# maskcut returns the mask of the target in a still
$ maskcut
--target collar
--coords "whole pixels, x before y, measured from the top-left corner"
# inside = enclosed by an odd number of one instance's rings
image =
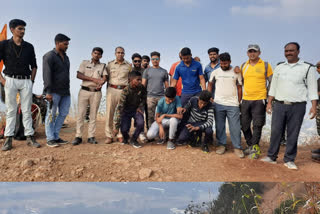
[[[53,48],[53,52],[57,55],[59,55],[58,50],[57,52],[56,48]],[[66,53],[63,53],[64,56],[66,56]]]
[[[300,65],[304,64],[304,61],[299,58],[298,62],[294,63],[288,63],[287,59],[284,64],[289,65],[294,65],[299,64]]]
[[[13,40],[13,37],[11,37],[8,41],[14,44],[15,44]],[[21,46],[24,45],[25,42],[22,38],[21,45]]]
[[[185,65],[185,64],[181,59],[182,66],[190,68],[194,63],[195,61],[192,57],[192,59],[191,63],[189,67]]]
[[[128,64],[125,59],[121,64],[120,62],[120,66],[122,64]],[[115,64],[119,64],[117,60],[115,58],[114,62]]]
[[[96,65],[96,64],[100,64],[100,61],[97,61],[99,62],[95,64],[92,59],[91,59],[90,63]]]
[[[256,64],[263,63],[263,61],[260,57],[258,61]],[[248,61],[245,63],[250,65],[250,60],[246,60]]]

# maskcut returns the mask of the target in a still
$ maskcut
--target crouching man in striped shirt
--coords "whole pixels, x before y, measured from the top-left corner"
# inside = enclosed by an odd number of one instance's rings
[[[210,101],[211,97],[211,93],[205,90],[200,93],[199,97],[192,97],[188,102],[184,108],[183,113],[184,111],[184,117],[188,115],[188,118],[184,118],[187,124],[182,127],[181,131],[177,140],[178,144],[182,144],[190,139],[194,133],[194,132],[198,132],[199,136],[201,136],[202,132],[205,132],[205,137],[204,141],[201,146],[203,152],[209,152],[208,143],[213,141],[213,133],[212,128],[214,113],[213,105]]]

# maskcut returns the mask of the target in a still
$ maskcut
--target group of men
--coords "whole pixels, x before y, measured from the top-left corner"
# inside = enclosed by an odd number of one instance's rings
[[[240,66],[231,67],[231,56],[227,52],[219,54],[219,48],[209,48],[208,53],[210,62],[203,71],[201,63],[194,59],[189,48],[182,48],[179,54],[180,60],[173,64],[169,72],[160,66],[160,53],[155,51],[148,56],[136,53],[132,55],[132,64],[125,60],[125,51],[122,46],[115,49],[115,59],[106,64],[100,62],[104,50],[99,47],[93,48],[90,60],[83,60],[76,75],[82,82],[78,98],[78,110],[76,134],[72,144],[77,145],[82,143],[84,120],[89,105],[88,143],[97,144],[95,136],[97,115],[102,95],[101,87],[107,82],[105,137],[105,143],[112,143],[115,137],[124,144],[130,144],[137,149],[141,147],[139,140],[145,143],[156,138],[159,145],[167,142],[167,149],[174,149],[176,145],[184,144],[190,140],[192,144],[201,142],[201,147],[204,152],[209,152],[209,144],[213,142],[213,129],[216,130],[217,147],[216,153],[222,155],[226,150],[226,117],[228,121],[231,139],[234,149],[234,153],[241,158],[248,154],[251,159],[258,159],[261,153],[259,145],[263,126],[265,125],[266,113],[272,114],[271,137],[267,157],[261,158],[262,161],[274,164],[278,156],[282,134],[287,129],[287,141],[284,162],[289,169],[298,169],[294,162],[297,154],[297,141],[305,112],[307,99],[311,100],[310,119],[316,116],[318,95],[317,90],[316,67],[299,59],[300,45],[293,41],[284,46],[286,61],[278,64],[273,71],[271,64],[260,58],[261,51],[258,45],[249,45],[247,50],[248,60]],[[40,144],[35,139],[31,119],[32,86],[36,77],[37,65],[33,45],[23,40],[26,24],[23,20],[15,19],[10,21],[9,26],[13,35],[11,39],[0,42],[0,58],[5,64],[4,77],[0,74],[0,82],[4,85],[6,94],[6,118],[5,141],[2,147],[4,151],[11,149],[17,107],[16,94],[20,93],[24,127],[28,145],[39,148]],[[55,48],[43,56],[43,77],[45,98],[48,102],[45,124],[48,147],[55,147],[68,142],[59,137],[60,130],[70,108],[70,63],[66,52],[71,38],[58,33],[55,38]],[[241,129],[248,145],[244,150],[241,145]],[[135,131],[130,139],[129,133],[132,118],[134,121]],[[320,158],[320,151],[314,151],[313,157]],[[149,131],[144,134],[145,125]],[[206,134],[202,141],[202,133]],[[320,63],[317,67],[320,72]]]

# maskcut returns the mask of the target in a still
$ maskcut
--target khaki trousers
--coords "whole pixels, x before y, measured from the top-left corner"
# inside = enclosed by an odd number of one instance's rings
[[[111,138],[113,137],[114,123],[113,121],[115,110],[120,100],[122,89],[116,89],[114,88],[108,87],[107,91],[106,108],[106,116],[105,133],[106,137]],[[119,132],[116,138],[122,138],[122,135],[120,131]]]
[[[90,105],[90,119],[88,125],[88,138],[95,137],[96,125],[96,119],[101,99],[102,95],[101,91],[99,92],[92,92],[80,89],[78,99],[78,107],[77,124],[76,137],[82,138],[84,121],[87,109],[87,106]]]

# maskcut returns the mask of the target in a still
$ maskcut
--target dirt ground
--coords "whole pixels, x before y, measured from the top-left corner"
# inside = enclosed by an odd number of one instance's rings
[[[216,155],[214,146],[210,146],[210,153],[203,153],[200,148],[193,148],[186,146],[180,146],[173,150],[167,150],[165,145],[158,145],[154,143],[144,144],[142,148],[136,149],[130,146],[117,143],[109,144],[104,144],[105,137],[104,132],[104,121],[99,120],[97,126],[97,139],[100,144],[94,145],[86,143],[86,133],[83,138],[85,142],[77,147],[69,144],[54,148],[47,147],[43,125],[37,131],[37,139],[42,146],[39,150],[26,145],[25,141],[14,141],[12,151],[0,152],[0,181],[107,181],[120,181],[124,182],[143,181],[178,181],[182,182],[231,181],[279,182],[320,181],[320,164],[311,160],[311,150],[318,147],[317,143],[313,146],[302,146],[298,148],[298,155],[295,163],[300,169],[296,171],[287,169],[282,162],[285,147],[281,148],[277,165],[264,163],[259,160],[240,159],[234,155],[230,140],[225,155]],[[60,137],[71,142],[75,133],[75,122],[69,122],[69,128],[62,129]],[[261,148],[263,152],[262,156],[266,155],[268,145],[263,142]]]

